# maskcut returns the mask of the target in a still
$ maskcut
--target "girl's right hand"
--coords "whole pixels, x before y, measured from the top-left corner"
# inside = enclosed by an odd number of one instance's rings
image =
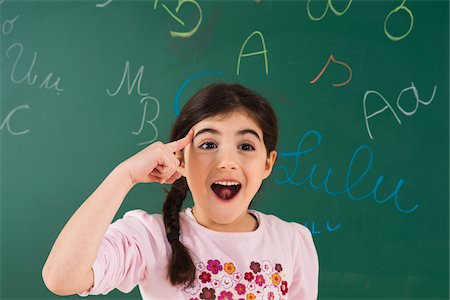
[[[191,129],[187,135],[181,139],[165,144],[159,141],[151,144],[133,156],[123,162],[122,164],[128,171],[133,185],[140,183],[156,182],[163,183],[169,183],[171,184],[182,176],[177,170],[180,164],[180,160],[175,156],[175,152],[182,150],[192,141],[195,132]]]

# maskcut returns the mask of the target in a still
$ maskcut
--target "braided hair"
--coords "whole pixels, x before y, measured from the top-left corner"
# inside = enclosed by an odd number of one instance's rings
[[[167,194],[163,207],[164,224],[165,226],[167,235],[172,248],[172,257],[169,263],[168,270],[169,270],[168,274],[170,281],[173,285],[184,283],[192,284],[195,279],[195,269],[193,269],[193,263],[188,251],[180,241],[178,237],[180,232],[179,213],[188,190],[186,178],[182,177],[173,183],[171,189]]]

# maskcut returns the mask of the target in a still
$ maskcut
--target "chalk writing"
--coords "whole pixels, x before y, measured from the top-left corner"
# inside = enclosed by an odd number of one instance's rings
[[[37,51],[34,52],[33,59],[29,68],[27,72],[23,76],[22,78],[17,78],[17,71],[16,69],[19,62],[21,61],[23,52],[23,45],[20,43],[14,43],[7,49],[6,53],[6,57],[10,59],[11,52],[14,48],[18,49],[18,53],[14,64],[11,73],[10,77],[12,82],[18,84],[22,83],[26,81],[28,85],[32,86],[38,83],[38,75],[32,73],[37,59]],[[39,85],[39,88],[45,88],[49,90],[52,89],[56,90],[58,95],[64,90],[59,87],[60,82],[61,78],[59,77],[56,78],[53,83],[51,83],[53,75],[53,73],[49,73],[45,79],[43,79]]]
[[[2,131],[5,127],[6,125],[7,130],[10,134],[15,136],[27,134],[31,130],[29,129],[28,129],[20,131],[16,131],[11,128],[12,127],[10,123],[12,119],[16,114],[19,110],[28,109],[30,109],[29,105],[20,105],[15,108],[9,112],[7,116],[4,119],[0,126],[0,131]],[[21,15],[18,15],[12,19],[5,19],[1,25],[1,32],[4,36],[8,35],[13,31],[15,23],[20,16]],[[4,0],[0,0],[0,5],[4,4]],[[10,75],[13,76],[13,74]]]
[[[131,134],[138,135],[141,133],[143,129],[145,124],[149,124],[153,128],[154,134],[153,138],[151,140],[139,143],[138,144],[138,145],[142,145],[149,144],[156,140],[158,136],[158,130],[154,123],[153,122],[157,119],[159,115],[160,107],[158,99],[155,98],[150,96],[145,96],[147,97],[142,98],[140,102],[140,104],[144,104],[143,113],[143,115],[140,127],[138,131],[134,132]],[[147,110],[148,102],[150,101],[154,101],[156,106],[156,112],[153,118],[150,120],[147,119]]]
[[[369,119],[370,119],[383,112],[388,109],[392,114],[400,125],[401,121],[397,114],[393,108],[385,98],[378,92],[374,90],[369,90],[364,94],[363,101],[363,109],[365,121],[366,128],[370,138],[373,139],[373,136],[369,124]],[[424,101],[421,99],[419,97],[418,91],[413,82],[411,82],[411,86],[404,89],[398,95],[396,103],[398,108],[403,114],[407,116],[411,116],[415,114],[419,106],[419,104],[428,105],[433,101],[436,93],[437,86],[435,85],[431,96],[429,100]],[[382,107],[378,110],[369,115],[367,113],[367,99],[370,94],[374,94],[378,96],[378,98],[375,98],[382,101]],[[405,108],[400,105],[403,93],[408,91],[412,91],[414,95],[415,101],[415,106],[411,111],[407,111]]]
[[[352,0],[349,0],[349,1],[345,9],[341,12],[337,11],[334,7],[332,3],[332,0],[328,0],[327,3],[326,7],[323,13],[320,17],[314,17],[311,13],[310,4],[311,0],[308,0],[307,5],[307,13],[310,19],[314,21],[318,21],[324,18],[326,15],[329,9],[337,16],[341,16],[346,13],[350,6],[352,2]]]
[[[112,2],[112,0],[108,0],[105,2],[100,4],[96,4],[96,7],[103,8],[108,5]]]
[[[18,54],[14,63],[10,76],[12,83],[19,84],[25,82],[25,81],[31,86],[38,84],[38,75],[32,73],[36,63],[37,57],[37,53],[35,50],[32,62],[27,72],[21,79],[17,78],[17,71],[16,69],[19,62],[21,61],[23,53],[23,45],[20,43],[14,43],[8,47],[6,53],[6,57],[10,59],[11,52],[14,48],[18,48]],[[55,89],[58,95],[64,90],[59,86],[61,78],[59,77],[56,78],[53,83],[51,82],[53,78],[53,73],[49,73],[39,84],[39,88],[44,88],[50,90]],[[2,35],[9,35],[13,31],[15,23],[21,15],[18,15],[12,19],[6,19],[1,25],[1,31]]]
[[[15,18],[11,19],[7,19],[3,22],[2,27],[2,34],[6,36],[6,35],[10,34],[14,27],[15,20],[16,21],[19,17],[21,15],[17,15]]]
[[[125,65],[125,67],[121,81],[115,92],[113,93],[108,89],[106,90],[108,95],[111,96],[115,96],[118,94],[122,87],[125,81],[126,78],[127,81],[128,95],[132,95],[131,94],[137,82],[137,93],[141,96],[148,96],[148,93],[142,93],[141,90],[141,82],[144,70],[144,66],[141,65],[138,72],[134,78],[133,82],[130,87],[130,64],[128,60]]]
[[[267,50],[264,38],[261,32],[257,31],[255,31],[245,40],[242,46],[238,57],[237,68],[237,75],[239,75],[240,69],[241,57],[246,57],[258,55],[264,55],[265,67],[266,76],[268,73],[268,61],[267,56],[268,50]],[[252,37],[257,35],[258,36],[259,36],[262,46],[262,50],[260,51],[252,52],[243,54],[244,49],[248,42]]]
[[[14,114],[20,110],[26,109],[30,109],[29,105],[21,105],[15,108],[11,111],[9,113],[5,118],[0,127],[0,130],[3,130],[4,126],[5,128],[5,125],[8,131],[11,135],[22,135],[27,133],[31,130],[29,129],[24,130],[22,131],[14,131],[11,127],[10,122],[14,115]]]
[[[384,26],[384,31],[386,35],[389,39],[393,41],[397,41],[401,40],[407,36],[408,36],[411,31],[413,27],[414,21],[414,17],[410,9],[408,8],[404,5],[406,1],[407,0],[403,0],[401,4],[390,12],[386,17],[385,19]],[[387,28],[387,23],[390,17],[395,13],[399,12],[400,10],[405,11],[408,15],[410,19],[410,25],[408,31],[404,34],[400,36],[395,36],[390,34]]]
[[[316,222],[314,221],[312,222],[307,222],[303,223],[303,225],[309,228],[312,234],[318,235],[323,233],[323,230],[318,229],[321,227],[317,226],[316,228]],[[333,226],[331,222],[329,221],[327,221],[325,225],[325,229],[323,229],[327,232],[334,232],[341,228],[341,225],[343,224],[337,224]]]
[[[279,157],[294,158],[295,160],[294,165],[291,171],[286,164],[280,164],[277,168],[281,174],[274,179],[277,184],[290,184],[295,186],[299,186],[308,183],[313,189],[324,189],[327,194],[334,196],[345,194],[353,201],[359,201],[373,196],[374,202],[382,204],[393,198],[396,209],[403,213],[409,213],[414,211],[419,207],[419,203],[406,208],[400,205],[399,192],[405,183],[403,178],[399,179],[395,188],[390,195],[383,199],[380,196],[378,191],[384,179],[384,175],[379,176],[376,183],[370,191],[363,195],[358,196],[353,194],[352,190],[359,185],[371,168],[374,161],[372,149],[366,145],[359,146],[354,152],[348,166],[345,186],[342,190],[336,191],[331,191],[329,185],[329,181],[333,172],[332,168],[328,168],[326,177],[320,181],[314,175],[318,166],[317,162],[314,164],[309,173],[302,179],[297,180],[294,178],[299,176],[302,169],[301,163],[305,156],[319,147],[322,137],[320,133],[314,130],[310,130],[299,140],[297,152],[280,152]],[[367,157],[368,155],[369,159],[366,163],[364,171],[355,177],[355,166],[354,165],[356,160],[361,161],[363,157]],[[314,140],[314,145],[308,148],[304,148],[304,145],[310,137]],[[356,181],[351,179],[356,177]],[[307,144],[311,144],[310,140]]]
[[[144,125],[149,124],[154,132],[154,137],[150,140],[138,143],[138,145],[143,145],[148,144],[156,140],[158,136],[158,130],[154,122],[159,116],[160,106],[159,101],[156,97],[149,96],[149,93],[143,93],[141,90],[141,84],[142,78],[144,74],[144,67],[145,66],[141,65],[131,84],[130,69],[130,62],[126,61],[124,70],[121,81],[118,86],[114,93],[107,89],[106,90],[107,94],[112,97],[116,96],[120,91],[121,91],[126,79],[127,83],[127,92],[129,96],[134,91],[136,91],[138,95],[143,96],[139,103],[144,105],[143,110],[143,114],[140,127],[137,131],[130,132],[135,135],[140,135],[144,129]],[[150,119],[148,119],[148,104],[149,100],[155,102],[156,107],[156,111],[154,116]]]
[[[210,70],[197,74],[196,74],[188,78],[181,86],[178,90],[174,99],[174,112],[177,117],[180,113],[180,107],[179,102],[180,96],[182,92],[185,88],[192,80],[205,75],[213,74],[221,76],[225,74],[221,71]]]
[[[191,36],[196,33],[202,22],[202,9],[198,2],[194,0],[178,0],[178,4],[176,8],[175,9],[175,13],[174,13],[164,4],[161,5],[171,17],[175,19],[177,22],[183,26],[185,26],[185,24],[180,18],[175,15],[179,13],[179,12],[182,6],[187,3],[194,5],[197,9],[199,14],[198,20],[196,24],[193,28],[193,29],[189,31],[183,32],[170,31],[171,36],[174,37],[187,38]],[[157,8],[158,0],[154,0],[154,10],[158,9]]]
[[[331,61],[344,66],[348,71],[349,72],[349,76],[347,80],[341,83],[333,84],[331,85],[338,87],[338,86],[342,86],[348,84],[348,82],[350,82],[352,78],[352,70],[346,63],[339,61],[334,58],[332,54],[331,54],[326,64],[320,72],[310,83],[313,84],[319,79],[327,68],[330,62]]]

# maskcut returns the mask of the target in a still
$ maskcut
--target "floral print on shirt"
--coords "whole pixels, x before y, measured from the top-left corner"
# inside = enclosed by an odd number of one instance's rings
[[[190,295],[189,300],[282,300],[288,297],[289,286],[284,277],[282,264],[278,263],[274,264],[267,260],[260,261],[253,261],[248,265],[248,269],[239,271],[233,262],[228,261],[224,262],[214,259],[210,259],[206,263],[198,262],[195,265],[197,270],[196,279],[193,285],[189,287],[185,287],[184,291]]]

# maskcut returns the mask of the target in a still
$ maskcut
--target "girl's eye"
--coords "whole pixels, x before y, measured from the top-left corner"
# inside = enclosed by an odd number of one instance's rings
[[[252,151],[256,149],[250,144],[248,143],[244,143],[242,144],[238,147],[242,150],[247,151]]]
[[[200,145],[199,148],[206,150],[210,149],[214,149],[218,147],[217,146],[214,142],[207,141],[209,142],[205,142]],[[256,149],[250,144],[248,143],[244,143],[238,146],[240,147],[237,147],[241,150],[248,151],[252,151]]]
[[[201,150],[202,149],[213,149],[218,147],[212,142],[206,142],[200,145]]]

